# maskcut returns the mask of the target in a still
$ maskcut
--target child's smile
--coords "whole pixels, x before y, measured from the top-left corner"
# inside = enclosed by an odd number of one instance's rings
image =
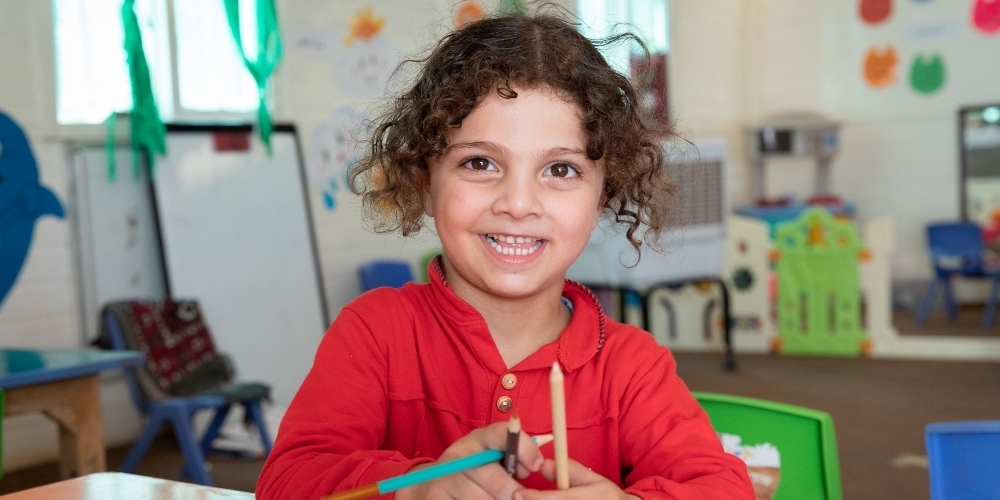
[[[517,98],[504,99],[493,93],[486,96],[462,122],[461,127],[447,131],[448,145],[441,157],[430,162],[430,184],[426,207],[427,214],[432,216],[444,248],[445,268],[449,282],[460,296],[465,292],[505,298],[529,298],[547,293],[556,297],[561,293],[566,270],[584,249],[600,213],[604,182],[604,162],[591,160],[587,155],[587,135],[583,127],[578,106],[547,88],[516,88]]]
[[[542,245],[545,241],[539,238],[493,234],[484,235],[488,244],[498,252],[506,256],[526,256],[533,255]]]

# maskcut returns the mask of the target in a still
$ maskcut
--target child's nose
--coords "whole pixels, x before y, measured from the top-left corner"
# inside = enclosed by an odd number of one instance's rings
[[[494,213],[506,214],[515,219],[520,219],[530,216],[540,214],[543,206],[540,198],[541,188],[533,177],[528,175],[512,175],[504,178],[498,185],[499,192],[494,202],[493,209]]]

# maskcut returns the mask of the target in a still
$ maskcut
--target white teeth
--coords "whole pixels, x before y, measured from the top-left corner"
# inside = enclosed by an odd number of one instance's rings
[[[495,234],[486,234],[486,240],[490,246],[503,255],[514,255],[518,256],[529,255],[535,252],[542,245],[542,240],[529,237],[518,237]],[[501,246],[501,242],[509,244],[513,244],[534,243],[532,247],[528,248],[513,248]]]

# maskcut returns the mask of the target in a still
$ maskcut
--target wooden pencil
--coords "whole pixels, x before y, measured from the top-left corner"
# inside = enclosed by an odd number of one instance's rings
[[[411,486],[493,462],[499,462],[505,454],[499,450],[489,449],[478,453],[411,472],[346,491],[325,496],[320,500],[359,500],[372,498],[392,492],[405,487]],[[540,447],[553,439],[553,435],[539,435],[531,438]]]
[[[505,454],[503,464],[506,471],[512,478],[516,475],[517,467],[517,457],[519,441],[519,435],[521,430],[521,426],[519,418],[516,411],[508,422],[508,429]]]
[[[554,362],[550,376],[550,383],[552,414],[552,422],[554,442],[554,456],[556,472],[556,483],[558,489],[569,489],[567,434],[564,385],[564,377],[558,362]]]

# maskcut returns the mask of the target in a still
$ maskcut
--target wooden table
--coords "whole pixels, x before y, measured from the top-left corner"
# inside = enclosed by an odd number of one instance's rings
[[[252,493],[243,492],[115,472],[102,472],[79,477],[6,495],[0,496],[4,500],[195,500],[251,500],[255,498]]]
[[[57,422],[59,429],[60,457],[60,475],[65,478],[105,471],[106,463],[101,408],[99,376],[101,371],[137,365],[144,362],[144,356],[139,351],[104,351],[89,349],[52,349],[34,350],[0,349],[0,388],[6,392],[5,416],[34,412],[40,412]]]

